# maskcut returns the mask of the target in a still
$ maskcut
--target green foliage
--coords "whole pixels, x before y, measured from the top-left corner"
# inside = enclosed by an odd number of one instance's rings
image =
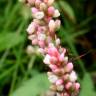
[[[20,35],[19,34],[15,32],[13,34],[12,32],[7,34],[4,33],[0,34],[0,43],[1,47],[0,45],[0,51],[1,51],[12,48],[17,45],[23,43],[24,39],[24,36]]]
[[[45,74],[40,74],[38,75],[33,77],[32,79],[28,80],[22,84],[20,88],[19,88],[11,95],[9,96],[36,96],[40,95],[40,92],[42,95],[43,92],[48,90],[49,84],[47,77]],[[35,82],[36,82],[36,83],[35,84]]]
[[[95,96],[96,95],[96,91],[95,93],[94,89],[91,77],[90,78],[90,74],[86,73],[82,82],[81,91],[80,96]]]

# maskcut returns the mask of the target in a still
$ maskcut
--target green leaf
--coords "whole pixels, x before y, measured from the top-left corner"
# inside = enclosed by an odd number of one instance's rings
[[[76,22],[75,14],[72,7],[68,4],[70,3],[68,3],[64,0],[58,0],[58,1],[60,4],[60,10],[61,8],[67,18],[71,20],[72,22]]]
[[[3,50],[11,48],[17,45],[23,41],[24,39],[24,37],[23,36],[16,33],[10,33],[4,34],[6,33],[1,33],[0,36],[0,51],[4,51]]]
[[[37,96],[41,94],[41,93],[46,91],[48,89],[49,85],[49,83],[46,75],[45,74],[42,74],[38,75],[34,77],[26,82],[19,88],[11,95],[9,96]]]
[[[83,78],[81,89],[80,96],[96,96],[96,94],[93,89],[93,85],[90,75],[87,73],[86,72],[84,79]]]

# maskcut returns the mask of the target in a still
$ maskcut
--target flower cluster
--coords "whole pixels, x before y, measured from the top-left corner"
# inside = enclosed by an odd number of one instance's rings
[[[60,25],[61,23],[59,19],[57,19],[60,15],[60,14],[59,10],[53,7],[53,4],[55,0],[26,0],[26,3],[30,6],[33,18],[33,20],[30,25],[29,25],[27,29],[28,35],[28,40],[29,38],[32,42],[32,45],[38,46],[38,52],[40,52],[44,57],[44,58],[43,62],[51,69],[49,73],[48,71],[48,78],[51,83],[50,90],[56,92],[57,96],[77,96],[80,88],[80,84],[77,81],[77,75],[73,69],[73,63],[68,60],[68,56],[66,54],[66,49],[60,46],[60,39],[58,38],[57,37],[55,32],[60,28]]]

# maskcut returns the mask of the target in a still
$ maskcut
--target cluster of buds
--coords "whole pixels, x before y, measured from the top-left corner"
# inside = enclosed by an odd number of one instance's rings
[[[27,29],[28,35],[28,39],[32,41],[32,45],[37,46],[38,46],[38,52],[40,52],[44,57],[44,58],[43,62],[50,68],[50,72],[48,72],[48,78],[51,83],[50,90],[54,91],[56,94],[56,96],[77,96],[79,92],[80,86],[80,85],[77,81],[77,75],[73,69],[73,63],[68,60],[68,56],[66,54],[66,49],[60,46],[60,39],[58,38],[57,37],[55,32],[60,28],[60,25],[61,23],[59,19],[57,19],[60,15],[60,14],[59,10],[53,7],[53,4],[55,0],[26,0],[26,3],[30,6],[33,18],[33,20],[30,25],[29,25]]]

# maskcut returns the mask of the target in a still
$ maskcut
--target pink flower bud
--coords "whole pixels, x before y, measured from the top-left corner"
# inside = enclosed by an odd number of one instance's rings
[[[45,42],[43,40],[39,40],[38,43],[38,44],[42,49],[45,45]]]
[[[49,66],[52,70],[56,70],[57,68],[57,66],[52,64],[49,65]]]
[[[80,84],[79,83],[75,83],[75,87],[76,91],[79,91],[80,87]]]
[[[50,60],[50,61],[52,64],[56,64],[58,60],[57,59],[56,57],[52,56]]]
[[[64,60],[64,53],[62,53],[59,58],[60,62],[63,62]]]
[[[50,48],[48,48],[48,54],[52,56],[58,57],[59,55],[59,54],[58,50],[54,47]]]
[[[65,86],[65,87],[68,91],[72,86],[72,83],[70,82],[68,82]]]
[[[33,39],[32,42],[33,45],[37,45],[38,44],[38,40],[37,39]]]
[[[52,6],[48,8],[48,15],[51,16],[53,15],[55,10],[53,6]]]
[[[63,81],[64,80],[60,79],[56,81],[56,85],[59,85],[63,84]]]
[[[32,14],[33,14],[37,13],[39,10],[37,8],[33,7],[31,8]]]
[[[72,71],[73,67],[73,64],[70,62],[66,65],[65,69],[67,73],[68,72]]]
[[[63,76],[64,81],[70,80],[69,79],[69,74],[67,74]]]

